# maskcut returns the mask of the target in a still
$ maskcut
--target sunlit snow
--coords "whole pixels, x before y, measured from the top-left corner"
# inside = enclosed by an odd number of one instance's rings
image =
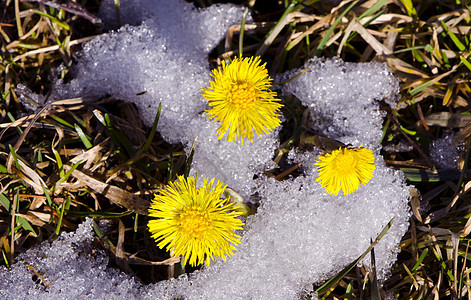
[[[158,129],[164,138],[173,143],[182,142],[188,151],[194,139],[199,136],[192,171],[203,177],[214,177],[223,181],[246,198],[257,193],[261,200],[261,205],[256,215],[249,217],[238,251],[225,262],[218,262],[191,275],[143,287],[127,275],[106,267],[107,259],[103,254],[92,249],[90,241],[90,220],[83,225],[77,234],[63,234],[59,240],[29,251],[8,271],[0,271],[0,292],[2,296],[16,299],[33,296],[39,299],[103,298],[124,299],[174,299],[177,295],[190,299],[297,299],[302,292],[310,291],[313,283],[321,283],[353,261],[367,249],[371,241],[395,215],[395,224],[374,250],[380,278],[385,278],[397,255],[401,238],[407,230],[409,214],[408,202],[409,190],[401,173],[386,167],[379,151],[383,116],[379,108],[379,101],[394,105],[398,89],[398,81],[383,63],[352,64],[336,60],[315,59],[308,62],[303,68],[283,74],[282,78],[289,78],[306,68],[311,69],[282,87],[282,94],[296,96],[310,111],[310,127],[352,146],[362,145],[373,150],[376,158],[375,176],[366,186],[347,196],[329,196],[315,180],[317,174],[313,164],[320,151],[292,149],[288,159],[294,163],[302,162],[303,175],[282,181],[264,177],[263,172],[275,165],[271,160],[279,143],[277,131],[244,145],[217,140],[215,131],[218,126],[200,113],[208,107],[201,96],[201,86],[207,85],[210,78],[207,54],[224,36],[224,30],[242,20],[243,8],[232,5],[221,5],[198,11],[183,0],[161,1],[123,1],[121,21],[140,26],[126,25],[115,32],[98,37],[85,46],[74,69],[74,79],[69,83],[57,82],[51,100],[80,96],[95,99],[107,95],[136,104],[145,123],[151,126],[158,106],[162,102],[162,114]],[[41,273],[48,285],[32,282],[29,266]],[[101,15],[113,15],[112,1],[107,1]],[[114,27],[115,18],[105,19],[109,27]]]

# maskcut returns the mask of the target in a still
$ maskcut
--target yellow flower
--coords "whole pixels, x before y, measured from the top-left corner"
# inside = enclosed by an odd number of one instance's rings
[[[343,147],[328,153],[319,156],[319,157],[315,164],[318,168],[319,175],[316,181],[321,182],[321,186],[326,188],[327,193],[337,195],[341,188],[345,196],[356,190],[363,184],[365,184],[373,177],[375,168],[373,152],[369,149],[361,147],[354,148],[350,147]]]
[[[196,177],[188,177],[178,176],[178,182],[172,182],[154,198],[149,209],[149,216],[158,218],[149,221],[148,226],[151,235],[156,241],[159,247],[171,251],[172,255],[176,257],[182,255],[189,264],[193,266],[201,264],[206,260],[206,264],[210,265],[210,259],[214,261],[218,257],[225,259],[233,254],[233,250],[238,250],[232,245],[240,243],[240,237],[233,232],[242,228],[243,222],[237,218],[241,213],[235,210],[235,205],[229,202],[229,198],[224,199],[220,198],[226,187],[219,180],[214,187],[214,180],[205,179],[202,188],[196,188]]]
[[[261,65],[260,57],[243,58],[237,57],[228,65],[223,61],[222,68],[215,69],[211,75],[215,80],[210,82],[210,87],[201,88],[204,92],[202,96],[206,99],[211,108],[207,111],[209,119],[220,122],[221,126],[217,129],[218,139],[222,138],[228,131],[227,141],[240,142],[243,144],[245,137],[252,142],[254,137],[253,129],[259,137],[263,133],[267,134],[281,124],[279,110],[283,105],[279,103],[280,99],[275,98],[276,94],[270,90],[272,80],[268,75],[265,64]]]

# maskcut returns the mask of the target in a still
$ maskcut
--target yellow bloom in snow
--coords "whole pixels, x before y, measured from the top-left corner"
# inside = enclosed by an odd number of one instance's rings
[[[269,76],[264,64],[260,65],[261,63],[260,57],[243,58],[237,57],[228,65],[223,61],[222,68],[215,69],[211,75],[215,80],[210,82],[210,87],[201,88],[204,92],[202,96],[206,99],[211,108],[207,112],[209,118],[222,124],[217,130],[219,140],[228,132],[227,140],[235,142],[241,141],[242,145],[245,138],[253,142],[254,137],[253,130],[259,137],[262,133],[266,134],[281,124],[279,110],[283,105],[279,103],[279,99],[275,98],[276,93],[269,90],[272,80]]]
[[[365,184],[373,177],[375,168],[373,152],[369,149],[361,147],[354,148],[350,147],[343,147],[328,153],[319,156],[319,157],[315,164],[318,168],[319,175],[316,181],[321,183],[321,186],[326,188],[327,193],[337,195],[341,188],[345,196],[356,190],[363,184]]]
[[[226,187],[219,180],[214,186],[214,180],[205,179],[202,188],[196,188],[196,177],[188,177],[178,176],[178,181],[168,184],[153,200],[149,209],[149,216],[158,218],[149,221],[148,227],[152,237],[156,240],[158,247],[171,251],[172,255],[176,257],[182,255],[187,263],[193,266],[204,263],[210,265],[210,259],[214,261],[218,257],[225,259],[233,254],[233,250],[238,250],[232,245],[240,243],[240,237],[233,232],[242,228],[243,222],[237,218],[241,213],[237,211],[235,204],[229,202],[229,198],[224,199],[220,198]]]

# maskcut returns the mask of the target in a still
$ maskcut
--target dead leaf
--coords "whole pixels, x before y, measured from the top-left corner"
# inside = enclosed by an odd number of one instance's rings
[[[413,188],[410,193],[411,198],[410,202],[414,216],[416,217],[418,221],[422,223],[422,218],[419,211],[420,207],[420,194],[418,190],[419,189]]]
[[[150,203],[136,195],[117,187],[109,184],[104,183],[91,177],[80,171],[74,170],[71,175],[79,180],[93,191],[104,196],[109,199],[113,203],[122,206],[128,209],[136,212],[142,215],[147,215]],[[64,170],[66,171],[70,170],[71,167],[67,165],[64,165]]]
[[[438,126],[452,128],[461,128],[467,126],[471,121],[471,115],[462,115],[458,113],[453,113],[445,111],[441,111],[443,112],[434,113],[430,115],[425,118],[426,124],[429,126]]]

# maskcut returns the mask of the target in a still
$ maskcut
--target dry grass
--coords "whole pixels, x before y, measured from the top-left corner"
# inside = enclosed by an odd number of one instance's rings
[[[0,247],[4,264],[9,265],[17,254],[46,239],[52,239],[63,230],[72,230],[87,216],[114,220],[112,234],[99,240],[118,266],[148,283],[167,278],[168,254],[156,248],[146,233],[146,208],[153,193],[176,175],[188,172],[189,159],[180,145],[167,145],[153,129],[143,127],[139,120],[133,106],[114,99],[94,99],[94,107],[83,99],[66,99],[45,105],[43,99],[36,99],[31,91],[47,98],[50,86],[49,73],[62,71],[57,76],[64,78],[76,47],[99,33],[94,15],[100,1],[82,1],[61,10],[44,0],[24,1],[13,0],[0,3],[1,63],[0,88],[2,92],[0,150]],[[471,16],[466,1],[345,1],[336,6],[316,1],[271,5],[271,12],[259,1],[250,1],[255,22],[244,26],[243,55],[262,55],[269,65],[270,75],[300,66],[309,58],[315,56],[338,56],[349,62],[385,61],[401,81],[401,100],[399,106],[389,111],[384,124],[383,155],[390,165],[404,170],[409,181],[416,186],[410,202],[413,213],[410,229],[401,242],[402,251],[390,278],[379,291],[380,296],[395,295],[401,299],[471,298],[468,258],[470,222],[468,170],[471,124],[467,113],[470,100],[470,44]],[[338,280],[322,297],[332,299],[355,299],[375,296],[373,274],[365,268],[356,268]],[[456,132],[453,143],[465,145],[460,166],[451,171],[435,167],[428,151],[429,143],[440,136],[446,128]],[[238,24],[228,31],[224,52],[214,52],[209,63],[216,64],[223,58],[239,53],[239,34],[242,28]],[[304,108],[296,103],[288,118],[303,119]],[[281,144],[286,147],[300,144],[299,133],[293,137],[285,137]],[[209,1],[196,1],[201,5],[209,5]]]

